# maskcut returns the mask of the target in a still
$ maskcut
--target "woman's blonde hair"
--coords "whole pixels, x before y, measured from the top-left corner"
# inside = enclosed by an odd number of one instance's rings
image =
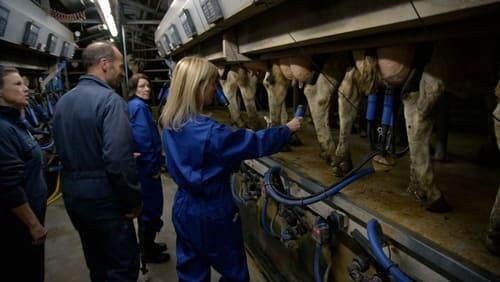
[[[182,59],[177,63],[173,73],[170,88],[170,92],[165,106],[161,114],[160,119],[161,123],[164,128],[175,130],[181,129],[188,120],[201,112],[203,104],[202,96],[209,83],[216,79],[218,74],[217,69],[214,65],[204,58],[189,56]]]

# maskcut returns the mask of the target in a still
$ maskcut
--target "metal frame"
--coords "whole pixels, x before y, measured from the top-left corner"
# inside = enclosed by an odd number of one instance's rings
[[[387,219],[373,211],[369,211],[359,206],[342,194],[339,194],[312,207],[313,210],[325,217],[333,210],[339,210],[346,214],[349,219],[349,223],[359,227],[363,228],[370,219],[376,218],[380,223],[383,228],[385,236],[390,238],[397,247],[420,263],[430,268],[434,271],[448,279],[466,281],[491,281],[497,278],[494,274],[485,271],[474,265],[467,265],[461,262],[451,254],[449,254],[438,246],[401,226]],[[327,188],[319,184],[295,171],[291,170],[281,163],[269,157],[264,157],[259,159],[245,161],[245,164],[253,169],[257,172],[262,175],[266,172],[269,167],[278,165],[284,168],[288,175],[291,181],[295,182],[301,190],[302,196],[320,192]],[[346,235],[351,236],[345,229]],[[318,208],[318,205],[323,206],[323,208]],[[329,207],[325,210],[325,206]]]

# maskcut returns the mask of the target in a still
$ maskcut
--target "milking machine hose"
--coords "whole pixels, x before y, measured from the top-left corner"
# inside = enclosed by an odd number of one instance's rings
[[[320,201],[324,200],[336,194],[353,182],[359,179],[364,176],[374,173],[374,169],[370,167],[370,168],[363,169],[356,172],[352,173],[345,177],[338,183],[319,193],[304,197],[297,198],[286,195],[278,191],[271,182],[272,175],[281,173],[282,169],[280,166],[274,166],[267,171],[264,176],[264,186],[268,195],[278,202],[286,205],[299,206],[303,206],[313,204]]]
[[[230,186],[233,198],[236,202],[236,203],[240,205],[244,205],[245,203],[245,201],[237,194],[236,189],[236,182],[237,174],[235,173],[234,172],[231,176],[230,181]]]
[[[322,277],[320,269],[320,262],[322,245],[321,244],[317,242],[315,247],[314,258],[313,266],[314,274],[314,281],[316,282],[320,282],[322,281]]]
[[[389,272],[392,277],[398,282],[408,282],[413,281],[405,275],[398,267],[398,266],[389,259],[385,254],[382,249],[380,237],[379,235],[381,232],[380,226],[377,220],[373,219],[368,222],[367,227],[368,240],[372,251],[377,261],[385,270]]]
[[[268,197],[265,197],[263,205],[261,209],[261,225],[264,231],[267,235],[279,240],[280,238],[280,236],[273,232],[272,226],[268,226],[267,221],[267,210],[269,202],[269,201]]]

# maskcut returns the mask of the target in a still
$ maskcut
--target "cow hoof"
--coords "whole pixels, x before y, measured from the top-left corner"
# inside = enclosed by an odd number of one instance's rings
[[[445,162],[447,161],[446,154],[445,154],[442,152],[440,152],[436,151],[433,156],[432,159],[433,161],[440,162]]]
[[[366,130],[361,130],[360,133],[360,137],[362,138],[366,138],[367,137],[367,133]]]
[[[500,238],[496,238],[496,240],[493,238],[492,237],[494,236],[488,235],[486,239],[486,248],[492,253],[498,256],[500,256]]]
[[[395,166],[396,162],[396,159],[393,157],[388,155],[384,156],[380,155],[376,155],[373,157],[373,161],[381,165],[388,166]]]
[[[319,157],[324,160],[328,162],[329,164],[329,156],[325,150],[321,150],[319,154]]]
[[[351,160],[349,159],[347,160],[343,160],[339,162],[334,163],[332,162],[333,171],[335,176],[338,177],[342,177],[344,176],[353,169],[353,164]]]
[[[500,153],[498,149],[499,148],[496,148],[482,147],[479,152],[477,156],[477,159],[480,165],[487,167],[491,167],[493,168],[498,167],[498,160],[500,157]]]
[[[238,120],[237,120],[235,124],[236,124],[237,127],[242,128],[246,128],[246,125],[244,121],[240,119]]]
[[[451,211],[451,208],[446,201],[443,195],[441,195],[437,200],[430,202],[426,203],[426,209],[431,212],[436,213],[445,213]]]
[[[299,146],[303,145],[303,143],[299,138],[297,135],[298,134],[292,134],[290,139],[288,143],[293,146]]]

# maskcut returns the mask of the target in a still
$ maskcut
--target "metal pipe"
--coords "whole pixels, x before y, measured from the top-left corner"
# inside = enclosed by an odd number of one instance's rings
[[[123,51],[124,63],[124,70],[126,85],[128,85],[128,65],[127,56],[126,39],[126,35],[124,25],[121,26],[122,36]]]

